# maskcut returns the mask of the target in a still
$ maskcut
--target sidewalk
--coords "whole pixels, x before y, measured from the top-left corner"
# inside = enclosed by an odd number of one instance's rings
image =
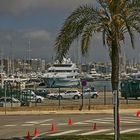
[[[81,110],[83,111],[75,110],[65,110],[49,111],[6,111],[6,115],[34,115],[43,114],[41,115],[46,114],[95,114],[99,113],[106,114],[113,114],[113,109],[108,109],[104,110],[89,110],[91,111],[87,110]],[[119,110],[121,115],[122,114],[128,113],[133,114],[135,115],[138,110],[140,110],[140,109],[121,109]],[[5,111],[0,111],[0,115],[5,115]]]

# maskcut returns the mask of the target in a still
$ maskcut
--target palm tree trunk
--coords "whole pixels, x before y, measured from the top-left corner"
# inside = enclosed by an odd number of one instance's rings
[[[114,39],[112,42],[112,52],[111,56],[112,68],[112,72],[111,79],[113,94],[113,103],[114,107],[113,105],[114,115],[114,140],[120,140],[120,131],[119,126],[120,122],[118,121],[120,121],[119,114],[119,93],[118,89],[119,83],[119,49],[117,43],[116,39],[115,41]]]
[[[114,90],[118,90],[119,80],[119,49],[117,44],[116,41],[113,41],[112,44],[112,53],[111,57],[112,65],[112,73],[111,78],[112,88],[113,92]]]

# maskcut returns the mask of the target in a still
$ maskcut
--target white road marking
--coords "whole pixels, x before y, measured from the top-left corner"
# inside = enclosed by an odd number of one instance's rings
[[[59,133],[51,134],[48,136],[58,136],[67,134],[77,132],[82,131],[80,130],[69,130],[67,131],[61,132]]]
[[[100,130],[92,130],[92,131],[79,134],[76,135],[89,135],[99,133],[109,131],[112,129],[102,129]]]
[[[113,122],[111,121],[112,122],[107,121],[103,121],[95,120],[88,120],[83,122],[90,123],[101,123],[106,124],[107,123],[108,124]]]
[[[32,140],[36,139],[41,136],[49,133],[50,132],[42,132],[44,133],[41,133],[37,136],[33,137]]]
[[[128,119],[137,119],[137,117],[123,117],[121,118]]]
[[[112,122],[114,120],[108,119],[94,119],[94,121],[101,121]]]
[[[18,126],[16,124],[13,124],[9,125],[3,125],[7,127]]]
[[[83,122],[90,123],[94,123],[92,122],[100,123],[104,123],[102,124],[108,123],[112,123],[114,121],[113,118],[106,118],[102,119],[99,119],[87,120]],[[140,119],[139,119],[132,117],[121,117],[120,120],[121,123],[131,123],[129,124],[140,122]]]
[[[53,124],[51,124],[39,124],[42,126],[49,126]]]
[[[131,132],[135,131],[140,130],[140,128],[136,128],[134,129],[129,129],[121,131],[120,132],[121,134]],[[105,135],[114,135],[114,131],[113,133],[109,133]]]
[[[109,124],[113,122],[100,121],[96,121],[96,123],[98,123]]]
[[[68,123],[59,123],[56,125],[65,126],[63,125],[68,125]]]
[[[30,123],[37,124],[46,122],[54,120],[52,119],[45,119],[47,120],[42,120],[32,121],[24,122],[26,123]]]
[[[75,125],[82,125],[87,124],[89,123],[81,122],[72,123]]]
[[[108,119],[113,120],[114,119],[112,115],[112,117],[107,117],[103,119],[107,119],[108,121]]]
[[[26,123],[37,124],[39,122],[35,121],[32,121],[28,122],[24,122]]]
[[[119,121],[122,123],[134,123],[136,122],[129,121],[123,120],[125,121]]]
[[[33,126],[35,124],[23,124],[20,126]]]
[[[83,122],[90,123],[95,122],[92,120],[87,120]]]
[[[121,134],[134,131],[140,130],[140,128],[136,128],[134,129],[130,129],[124,130],[120,132]]]

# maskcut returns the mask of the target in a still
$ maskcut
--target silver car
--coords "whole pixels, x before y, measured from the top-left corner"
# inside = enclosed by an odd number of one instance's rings
[[[12,107],[10,106],[14,107],[18,107],[21,106],[21,102],[17,99],[13,97],[12,98],[10,97],[6,97],[6,99],[5,101],[5,97],[1,97],[0,100],[0,106],[3,107],[5,106],[5,103],[7,107]]]
[[[95,89],[87,88],[83,90],[83,97],[86,98],[97,98],[98,97],[98,93]]]
[[[51,99],[55,99],[53,98],[58,99],[79,99],[81,97],[81,93],[77,90],[68,90],[64,92],[63,92],[59,94],[60,93],[52,93],[48,94],[48,98]]]

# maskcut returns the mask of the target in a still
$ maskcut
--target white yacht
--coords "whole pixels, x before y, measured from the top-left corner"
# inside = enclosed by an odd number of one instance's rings
[[[79,70],[76,65],[76,64],[71,61],[69,57],[68,59],[65,58],[64,57],[62,63],[59,63],[59,61],[57,61],[50,67],[48,69],[47,73],[46,73],[42,76],[44,80],[48,87],[71,87],[78,86],[80,82],[79,75]]]
[[[90,73],[94,79],[100,79],[101,75],[101,74],[96,72],[95,68],[92,68],[90,72]]]

